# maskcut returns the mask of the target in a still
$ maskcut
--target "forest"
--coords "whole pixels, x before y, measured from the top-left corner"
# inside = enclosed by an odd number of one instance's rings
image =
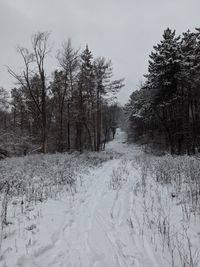
[[[117,119],[120,109],[113,99],[114,96],[123,85],[123,79],[116,80],[112,80],[112,66],[111,61],[101,57],[94,59],[92,54],[87,45],[84,51],[77,50],[73,48],[70,39],[64,43],[57,55],[58,68],[54,72],[49,79],[46,73],[45,64],[50,52],[49,32],[38,32],[31,37],[32,50],[19,46],[18,53],[23,61],[24,67],[20,73],[16,73],[8,66],[8,71],[15,79],[17,86],[11,90],[11,97],[5,88],[0,88],[0,154],[2,158],[8,155],[23,155],[34,152],[60,152],[77,150],[81,152],[85,149],[93,151],[101,151],[109,139],[114,136],[117,125]]]
[[[198,28],[193,32],[189,30],[185,32],[181,35],[177,35],[175,31],[167,28],[164,33],[160,42],[154,46],[149,58],[148,65],[148,72],[145,76],[145,81],[141,83],[140,88],[132,93],[128,102],[125,107],[125,111],[127,120],[127,130],[130,141],[136,141],[142,144],[147,145],[155,149],[160,149],[163,151],[167,151],[172,154],[187,154],[189,155],[198,153],[200,148],[200,29]]]
[[[23,67],[16,71],[11,67],[7,68],[16,85],[10,92],[7,88],[0,88],[0,266],[6,267],[63,266],[88,266],[195,267],[200,267],[200,168],[199,159],[200,145],[200,92],[200,28],[194,32],[188,31],[179,36],[175,31],[167,28],[158,44],[154,46],[148,64],[148,71],[138,90],[134,90],[125,106],[118,104],[117,100],[119,91],[125,84],[124,79],[114,79],[114,73],[111,61],[103,57],[95,58],[87,44],[84,50],[74,48],[70,39],[66,41],[56,55],[57,67],[50,75],[47,66],[48,59],[51,55],[50,34],[46,32],[38,32],[31,37],[31,49],[19,46],[18,51]]]

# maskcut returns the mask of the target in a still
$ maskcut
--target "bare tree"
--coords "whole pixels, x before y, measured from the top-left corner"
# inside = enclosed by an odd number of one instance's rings
[[[112,65],[110,60],[106,61],[107,60],[103,57],[98,57],[94,62],[94,67],[96,83],[96,126],[97,140],[96,142],[97,146],[96,150],[98,151],[101,149],[102,141],[102,104],[103,96],[104,96],[117,93],[124,85],[123,83],[124,79],[115,80],[111,80],[113,73]]]
[[[55,93],[59,94],[59,137],[58,135],[60,150],[62,153],[63,149],[63,124],[64,106],[66,103],[67,117],[67,147],[69,151],[71,147],[70,135],[71,137],[71,126],[72,116],[71,111],[73,100],[73,93],[75,89],[75,85],[77,81],[77,75],[79,64],[79,50],[75,50],[72,46],[71,43],[71,39],[68,39],[66,43],[65,41],[63,44],[62,50],[60,50],[57,57],[61,68],[61,80],[62,86],[60,83],[59,89],[57,86],[57,90],[55,90],[54,89]]]
[[[32,38],[32,51],[30,51],[26,48],[22,47],[18,47],[18,51],[22,58],[24,63],[24,69],[21,74],[17,74],[10,68],[8,68],[8,72],[18,81],[23,88],[27,88],[41,116],[42,125],[41,134],[41,140],[42,152],[45,153],[47,152],[47,137],[48,133],[47,120],[47,86],[45,70],[45,60],[49,51],[48,39],[49,41],[49,32],[39,32],[34,34]],[[39,79],[40,95],[37,99],[34,94],[34,90],[33,86],[31,82],[35,75],[37,75]]]

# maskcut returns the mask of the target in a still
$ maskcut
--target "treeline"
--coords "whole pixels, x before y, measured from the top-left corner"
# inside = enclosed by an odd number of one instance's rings
[[[153,51],[150,55],[148,72],[145,76],[146,80],[141,86],[139,90],[133,92],[125,109],[128,122],[128,129],[129,139],[152,145],[169,151],[173,154],[193,154],[199,151],[200,147],[200,29],[196,29],[194,32],[188,31],[177,37],[175,32],[168,28],[164,32],[162,39],[159,44],[155,45]]]
[[[87,45],[84,51],[73,49],[70,39],[64,43],[62,48],[58,53],[57,57],[58,67],[54,72],[51,77],[47,77],[46,62],[50,53],[49,38],[49,33],[45,32],[39,32],[34,35],[31,40],[31,50],[23,47],[18,47],[18,51],[23,61],[23,69],[18,73],[14,72],[11,68],[8,68],[9,73],[14,77],[17,82],[18,86],[11,91],[11,97],[9,97],[5,89],[1,88],[0,95],[0,143],[1,155],[12,151],[12,154],[25,154],[29,152],[38,151],[45,153],[58,151],[59,152],[75,150],[82,152],[84,149],[94,151],[99,151],[104,148],[106,142],[114,137],[118,121],[118,115],[120,108],[111,99],[119,90],[123,85],[123,80],[112,80],[112,70],[111,61],[101,57],[94,59],[92,54]]]

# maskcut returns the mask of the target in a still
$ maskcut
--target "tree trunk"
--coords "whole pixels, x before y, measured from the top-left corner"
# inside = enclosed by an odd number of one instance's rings
[[[92,138],[92,136],[89,128],[86,122],[84,122],[84,125],[87,131],[88,135],[89,143],[89,147],[91,151],[93,151]]]
[[[101,102],[100,95],[100,91],[98,88],[97,97],[97,112],[96,116],[97,130],[97,151],[100,151],[101,147]]]
[[[60,123],[59,128],[59,132],[58,139],[59,137],[58,142],[58,151],[62,153],[64,149],[63,138],[63,107],[61,107],[60,112],[60,116],[59,125]]]
[[[69,135],[71,135],[71,131],[70,126],[71,128],[70,119],[70,105],[68,101],[67,108],[67,114],[68,118],[67,127],[67,148],[69,152],[71,148],[71,144],[70,140],[71,136]]]
[[[43,80],[42,85],[42,153],[46,153],[47,151],[47,122],[46,105],[46,96],[45,79],[43,74],[42,76],[42,82]]]

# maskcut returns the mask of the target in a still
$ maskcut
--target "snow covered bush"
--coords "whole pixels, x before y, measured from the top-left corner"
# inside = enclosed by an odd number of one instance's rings
[[[127,162],[125,159],[121,161],[118,168],[113,170],[111,177],[110,183],[110,187],[114,190],[119,190],[127,180],[127,176],[129,173],[127,167]]]
[[[93,153],[88,153],[80,154],[76,152],[70,154],[42,154],[11,158],[0,161],[0,216],[1,214],[0,223],[1,227],[0,232],[0,248],[4,230],[8,224],[12,223],[14,215],[17,209],[19,213],[25,213],[34,205],[45,201],[49,198],[58,198],[62,193],[67,191],[70,195],[74,195],[77,191],[77,186],[81,185],[81,180],[84,173],[88,172],[91,168],[101,164],[105,161],[112,159],[115,155],[111,152]]]
[[[179,197],[183,204],[186,202],[189,206],[191,212],[195,213],[200,214],[200,158],[196,157],[185,156],[175,157],[169,155],[161,157],[154,158],[152,166],[152,175],[155,177],[156,181],[166,184],[171,184],[173,189],[172,197]]]
[[[133,167],[139,170],[137,180],[134,187],[133,193],[134,205],[140,211],[139,215],[134,213],[130,220],[131,224],[135,227],[134,219],[137,220],[137,226],[139,235],[144,243],[147,237],[155,248],[155,251],[166,258],[170,266],[177,267],[199,267],[200,253],[198,246],[199,234],[198,224],[200,217],[200,158],[193,156],[175,156],[167,155],[160,157],[151,156],[146,154],[140,154],[135,156],[132,162]]]

